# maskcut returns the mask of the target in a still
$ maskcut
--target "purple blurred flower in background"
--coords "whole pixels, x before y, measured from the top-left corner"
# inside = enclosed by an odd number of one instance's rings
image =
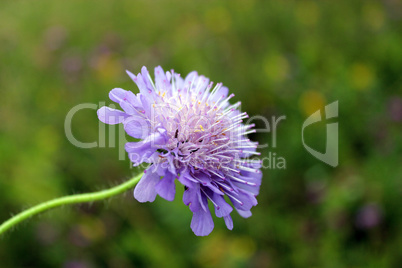
[[[258,195],[262,177],[260,160],[250,158],[260,154],[256,151],[257,143],[250,141],[246,136],[254,131],[251,125],[242,124],[243,119],[249,116],[239,111],[240,101],[232,105],[228,102],[234,95],[228,95],[228,89],[219,83],[215,86],[205,77],[192,72],[184,78],[172,71],[165,73],[160,66],[155,68],[155,84],[144,66],[137,76],[127,71],[141,92],[137,94],[118,88],[113,89],[109,95],[111,100],[119,104],[124,111],[103,107],[98,110],[98,116],[101,121],[107,124],[123,123],[127,134],[142,141],[136,142],[128,142],[125,147],[134,166],[144,163],[150,163],[134,192],[134,197],[141,202],[154,201],[157,194],[169,201],[173,200],[175,195],[175,178],[186,188],[182,199],[193,213],[191,228],[197,236],[206,236],[213,230],[214,224],[208,205],[208,200],[214,205],[216,216],[223,218],[228,228],[233,229],[233,222],[230,214],[233,209],[225,200],[225,194],[242,217],[251,217],[250,209],[257,204],[256,196]]]
[[[361,207],[356,216],[355,223],[358,228],[363,229],[369,229],[373,228],[381,223],[382,217],[382,212],[380,208],[377,204],[373,203],[369,203],[371,204],[366,204],[365,206]]]
[[[402,98],[398,97],[391,97],[388,103],[388,108],[391,119],[396,122],[401,122],[402,120]]]

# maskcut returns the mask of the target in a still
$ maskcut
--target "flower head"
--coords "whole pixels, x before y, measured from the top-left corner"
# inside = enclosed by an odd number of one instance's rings
[[[111,100],[119,104],[124,111],[103,107],[98,110],[98,116],[101,121],[108,124],[122,123],[127,134],[141,140],[137,142],[127,142],[125,148],[134,166],[144,163],[150,163],[141,180],[134,190],[134,197],[141,202],[154,201],[157,195],[169,201],[173,200],[175,195],[175,178],[185,187],[183,201],[193,213],[191,228],[195,234],[201,236],[208,235],[213,229],[214,225],[208,205],[209,201],[214,205],[216,216],[224,219],[227,228],[233,229],[233,222],[230,214],[233,209],[226,200],[230,201],[241,216],[246,217],[251,216],[250,209],[257,204],[256,196],[258,195],[262,176],[260,169],[261,162],[250,157],[260,154],[256,151],[257,143],[250,141],[247,137],[254,125],[244,125],[242,120],[249,116],[239,111],[240,102],[231,105],[229,101],[234,95],[228,95],[228,89],[220,83],[214,85],[205,77],[192,72],[183,79],[180,75],[173,72],[165,72],[160,66],[155,68],[155,84],[144,66],[138,76],[126,71],[139,88],[138,94],[118,88],[113,89],[109,95]]]

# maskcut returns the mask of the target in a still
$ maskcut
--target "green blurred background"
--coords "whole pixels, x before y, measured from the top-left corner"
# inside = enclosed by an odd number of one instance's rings
[[[131,168],[128,160],[118,161],[119,148],[78,149],[67,140],[64,130],[64,119],[71,108],[82,103],[109,104],[108,93],[114,86],[139,92],[135,85],[124,72],[126,68],[137,74],[144,64],[151,70],[159,64],[166,70],[173,69],[183,75],[194,70],[226,85],[243,104],[242,109],[251,115],[286,116],[277,128],[277,146],[264,149],[261,154],[275,153],[286,160],[286,169],[265,169],[258,205],[248,220],[233,214],[235,229],[229,232],[221,219],[215,219],[215,230],[207,237],[195,237],[190,228],[191,212],[183,203],[179,192],[172,203],[159,198],[152,204],[141,204],[134,200],[131,191],[105,202],[61,208],[31,219],[0,239],[0,267],[294,267],[402,267],[402,213],[401,204],[402,182],[402,96],[401,2],[394,0],[372,1],[242,1],[77,1],[16,1],[2,0],[0,5],[0,222],[29,206],[63,195],[94,191],[120,183],[139,171]],[[301,124],[313,112],[336,100],[339,100],[339,167],[333,168],[317,160],[304,149],[301,140]],[[98,141],[99,131],[95,110],[85,109],[73,116],[72,131],[77,139],[84,142]],[[307,143],[314,149],[325,151],[325,121],[306,131]],[[271,142],[272,133],[260,133],[250,137],[262,143]],[[106,138],[118,127],[106,129]]]

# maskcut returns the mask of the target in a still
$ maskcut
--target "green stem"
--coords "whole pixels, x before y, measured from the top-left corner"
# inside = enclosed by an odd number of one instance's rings
[[[142,173],[125,182],[112,188],[93,193],[79,194],[57,198],[37,205],[31,208],[21,212],[11,218],[0,225],[0,235],[19,223],[35,215],[50,209],[65,205],[71,204],[91,202],[101,200],[117,195],[126,191],[136,185],[141,178],[143,174]]]

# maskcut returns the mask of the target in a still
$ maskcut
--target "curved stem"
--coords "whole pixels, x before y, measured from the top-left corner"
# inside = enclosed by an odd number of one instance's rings
[[[136,185],[141,178],[143,174],[142,173],[125,182],[112,188],[93,193],[79,194],[57,198],[37,205],[31,208],[21,212],[11,218],[0,225],[0,235],[2,234],[20,222],[44,211],[64,205],[91,202],[105,199],[122,193]]]

